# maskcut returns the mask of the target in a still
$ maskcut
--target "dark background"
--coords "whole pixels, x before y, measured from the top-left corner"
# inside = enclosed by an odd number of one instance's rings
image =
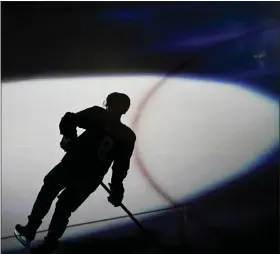
[[[2,81],[50,76],[65,76],[111,74],[157,74],[164,75],[179,74],[229,80],[249,84],[259,90],[279,99],[280,41],[280,4],[275,2],[107,2],[5,2],[1,4],[2,44],[1,52],[2,68]],[[255,167],[251,174],[240,179],[187,204],[187,237],[190,248],[189,253],[224,253],[249,252],[278,253],[279,203],[278,191],[279,149],[268,158]],[[87,249],[102,247],[105,254],[109,246],[132,253],[132,249],[124,249],[133,243],[132,239],[128,241],[104,242],[91,240],[87,243],[80,243],[77,248],[80,252],[82,245],[85,254]],[[166,232],[172,229],[168,222],[173,220],[167,215],[148,222],[160,226],[161,230]],[[73,245],[66,253],[75,253]]]
[[[117,73],[164,73],[180,64],[185,63],[184,72],[222,76],[253,81],[266,78],[272,84],[279,76],[278,68],[280,49],[280,38],[279,21],[280,17],[279,4],[267,2],[254,3],[246,2],[187,2],[177,3],[167,2],[163,3],[153,2],[83,2],[79,3],[61,2],[27,2],[19,3],[2,3],[2,79],[7,80],[19,77],[31,77],[45,75],[63,75]],[[264,52],[266,56],[261,60],[264,67],[260,70],[261,62],[253,56]]]

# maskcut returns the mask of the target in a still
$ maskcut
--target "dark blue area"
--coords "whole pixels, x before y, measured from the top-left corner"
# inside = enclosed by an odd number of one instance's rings
[[[98,16],[92,16],[92,21],[97,20],[104,25],[114,25],[117,30],[133,34],[135,40],[142,41],[142,43],[134,43],[128,50],[141,54],[147,58],[160,57],[171,55],[178,57],[178,64],[191,55],[194,60],[183,70],[186,74],[190,73],[199,75],[231,80],[250,84],[267,89],[268,93],[279,95],[278,85],[280,72],[279,48],[280,42],[280,25],[279,20],[271,11],[272,5],[245,3],[185,2],[167,3],[165,4],[137,4],[121,8],[108,9]]]

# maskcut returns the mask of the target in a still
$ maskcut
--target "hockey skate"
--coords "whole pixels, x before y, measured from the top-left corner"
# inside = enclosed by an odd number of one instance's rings
[[[36,234],[31,233],[28,229],[27,227],[17,224],[14,231],[14,234],[18,241],[26,248],[30,250],[32,240],[33,242],[35,235]]]

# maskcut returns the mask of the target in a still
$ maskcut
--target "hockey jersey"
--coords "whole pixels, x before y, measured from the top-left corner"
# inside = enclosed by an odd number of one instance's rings
[[[82,165],[84,165],[88,168],[97,168],[106,174],[113,162],[112,171],[113,169],[111,184],[116,187],[122,185],[122,181],[126,177],[130,164],[130,160],[133,152],[136,139],[135,133],[128,127],[115,118],[106,110],[98,106],[94,106],[76,113],[67,112],[62,118],[59,125],[60,133],[67,138],[69,138],[73,141],[62,160],[70,162],[78,161]],[[79,136],[77,134],[77,127],[81,128],[86,130]]]

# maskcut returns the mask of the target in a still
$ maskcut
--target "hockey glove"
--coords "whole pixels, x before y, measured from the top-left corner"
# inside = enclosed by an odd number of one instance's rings
[[[66,152],[68,151],[70,144],[71,146],[72,140],[67,138],[66,138],[64,135],[60,143],[60,147]]]
[[[111,185],[113,184],[109,184],[111,193],[110,194],[109,198],[108,196],[108,201],[113,205],[116,207],[120,206],[122,202],[124,194],[124,188],[122,186],[119,188],[115,188]]]

